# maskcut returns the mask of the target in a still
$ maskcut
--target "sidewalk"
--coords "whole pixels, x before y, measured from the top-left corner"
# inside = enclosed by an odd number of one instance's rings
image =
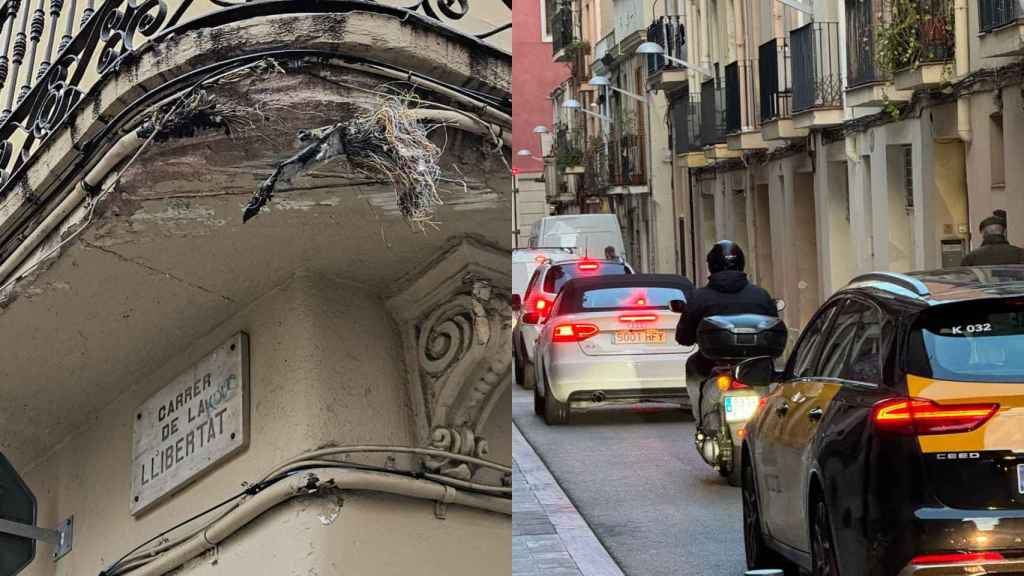
[[[622,572],[614,562],[559,486],[544,464],[513,422],[513,576],[623,576]]]

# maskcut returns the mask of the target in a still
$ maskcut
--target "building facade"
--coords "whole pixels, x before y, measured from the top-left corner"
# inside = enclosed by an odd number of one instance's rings
[[[23,521],[51,529],[73,518],[73,547],[55,561],[53,545],[41,543],[25,574],[452,574],[511,572],[511,399],[509,230],[512,212],[510,2],[463,2],[464,11],[425,1],[414,9],[366,2],[114,2],[51,4],[33,13],[27,1],[3,6],[0,223],[0,451],[36,496],[38,514]]]
[[[547,0],[532,0],[516,8],[513,15],[512,44],[516,57],[513,61],[513,83],[515,87],[516,104],[513,110],[513,148],[518,152],[512,161],[517,173],[517,207],[516,214],[518,246],[526,246],[533,223],[549,213],[545,186],[545,156],[550,155],[552,136],[552,104],[549,93],[569,75],[568,66],[552,61],[552,37]],[[536,132],[537,127],[543,127],[546,132]]]
[[[657,117],[670,137],[661,143],[652,127],[648,145],[655,157],[663,145],[671,162],[669,208],[646,217],[658,232],[651,237],[657,259],[670,253],[678,270],[697,279],[706,276],[702,255],[720,238],[735,239],[747,249],[752,278],[788,302],[785,319],[798,330],[826,297],[859,273],[877,270],[903,271],[956,265],[965,253],[981,244],[978,223],[997,209],[1007,210],[1010,242],[1024,242],[1022,194],[1024,180],[1011,159],[1024,130],[1020,93],[1022,9],[1018,0],[832,0],[824,2],[737,0],[679,0],[645,11],[646,39],[660,46],[663,55],[647,55],[646,89],[650,99],[664,98],[666,113]],[[651,178],[655,199],[660,193],[658,178]]]

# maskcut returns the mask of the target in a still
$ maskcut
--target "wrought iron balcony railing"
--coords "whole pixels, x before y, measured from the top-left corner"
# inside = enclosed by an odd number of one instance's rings
[[[917,57],[918,62],[939,62],[953,59],[955,47],[954,16],[954,0],[918,0],[918,22],[917,31],[919,50]]]
[[[814,108],[838,107],[842,105],[842,84],[840,72],[838,23],[830,22],[812,22],[791,32],[793,89],[793,112],[797,113]]]
[[[666,54],[677,59],[687,60],[685,26],[680,15],[673,15],[660,17],[647,28],[647,41],[656,42],[664,48]],[[672,62],[660,55],[647,55],[647,69],[649,75],[655,74],[667,68],[678,68],[678,64]]]
[[[670,109],[672,145],[672,149],[675,154],[679,154],[687,152],[690,144],[689,125],[689,108],[690,106],[688,90],[680,90],[671,102]]]
[[[731,63],[725,67],[725,99],[726,133],[731,134],[746,129],[756,128],[760,126],[760,108],[758,102],[759,96],[756,82],[757,78],[758,62],[754,60],[745,60]]]
[[[715,78],[707,80],[701,84],[700,121],[700,141],[702,145],[707,146],[724,143],[726,134],[725,97],[724,82],[717,72],[717,64],[715,68],[716,74]]]
[[[983,32],[988,32],[1011,23],[1023,17],[1018,0],[979,0],[979,10],[980,30]]]
[[[254,0],[8,0],[0,5],[0,199],[5,196],[11,182],[16,181],[42,143],[57,129],[64,126],[70,115],[97,86],[131,62],[146,45],[188,30],[269,15],[329,12],[336,3],[338,11],[351,10],[341,2],[321,2],[313,3]],[[417,13],[449,24],[470,14],[469,1],[462,1],[457,9],[452,4],[433,0],[419,0],[406,8],[369,4],[370,8],[392,13]],[[482,40],[511,27],[511,0],[502,0],[509,11],[509,22],[475,35]],[[82,140],[74,143],[76,148],[89,149],[94,143]],[[138,86],[143,93],[151,87]]]
[[[551,153],[555,156],[556,164],[559,168],[565,168],[571,166],[582,166],[584,163],[585,141],[582,130],[573,128],[564,124],[556,124],[554,128],[554,139]]]
[[[576,42],[577,38],[575,22],[575,14],[571,2],[562,1],[557,3],[555,12],[550,15],[550,26],[552,37],[552,48],[555,55]]]
[[[701,125],[702,115],[702,109],[701,102],[690,100],[687,106],[687,151],[693,152],[702,150],[703,146]]]
[[[762,122],[767,122],[772,120],[789,118],[791,114],[791,79],[790,72],[791,68],[789,46],[785,38],[772,40],[761,45],[758,50],[759,60],[760,101],[760,114]]]
[[[615,57],[614,49],[617,43],[615,31],[613,30],[594,44],[594,61],[604,61],[606,67],[611,65],[610,59]]]
[[[623,134],[609,144],[609,184],[613,186],[641,186],[647,183],[646,167],[646,157],[644,146],[646,140],[644,134]]]

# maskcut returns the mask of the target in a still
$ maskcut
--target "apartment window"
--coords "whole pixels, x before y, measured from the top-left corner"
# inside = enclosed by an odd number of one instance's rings
[[[540,4],[540,14],[541,32],[542,42],[553,42],[550,25],[548,11],[548,0],[539,0]]]
[[[990,152],[991,174],[991,183],[993,187],[1003,187],[1005,183],[1004,141],[1003,132],[1003,117],[1001,112],[991,115],[990,134]]]

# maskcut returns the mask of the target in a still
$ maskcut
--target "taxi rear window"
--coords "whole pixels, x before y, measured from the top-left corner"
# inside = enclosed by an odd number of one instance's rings
[[[545,277],[543,287],[544,293],[557,294],[566,283],[575,278],[593,276],[621,275],[630,273],[624,263],[604,261],[583,261],[579,262],[570,262],[552,266]]]
[[[911,374],[943,380],[989,382],[1011,382],[1024,383],[1024,299],[983,300],[937,306],[922,313],[911,330],[907,360],[907,369]]]
[[[671,300],[686,300],[683,291],[677,288],[650,286],[636,286],[634,287],[618,287],[593,289],[585,291],[581,297],[580,308],[584,310],[606,310],[644,308],[656,309],[661,308],[668,310]]]

